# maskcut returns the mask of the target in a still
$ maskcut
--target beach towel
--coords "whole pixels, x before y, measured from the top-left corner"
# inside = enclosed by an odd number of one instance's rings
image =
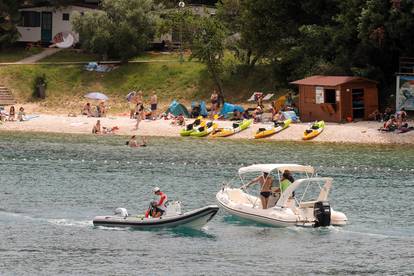
[[[94,71],[97,67],[98,66],[97,62],[90,62],[86,65],[85,66],[85,70],[90,71]]]
[[[25,116],[23,121],[27,121],[40,117],[39,115],[29,115]]]
[[[89,124],[86,122],[73,122],[75,123],[70,123],[70,126],[75,127],[82,126],[80,125]]]

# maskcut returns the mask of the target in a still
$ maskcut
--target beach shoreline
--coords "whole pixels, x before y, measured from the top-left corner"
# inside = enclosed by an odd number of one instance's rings
[[[101,125],[108,128],[116,127],[120,128],[114,134],[119,135],[132,136],[130,135],[157,137],[180,137],[179,132],[182,127],[172,125],[170,120],[145,120],[140,122],[138,130],[134,130],[136,121],[125,116],[110,116],[103,118],[96,118],[83,116],[71,117],[60,115],[40,114],[28,121],[20,122],[4,122],[0,126],[0,131],[11,131],[34,132],[79,134],[88,134],[92,135],[92,128],[98,119],[101,120]],[[304,131],[309,125],[309,123],[304,123],[292,124],[285,130],[272,136],[262,139],[257,139],[263,141],[300,141],[304,143],[324,142],[333,143],[383,145],[399,145],[414,144],[414,131],[402,134],[381,132],[377,130],[382,124],[378,122],[366,121],[342,124],[332,123],[327,123],[325,129],[320,135],[309,141],[303,141],[302,136]],[[233,139],[254,140],[253,135],[258,129],[269,125],[269,123],[256,123],[246,130],[229,137],[223,138],[213,138],[211,137],[199,138],[188,137],[188,139]],[[216,123],[221,127],[228,127],[234,122],[217,120]],[[192,119],[188,119],[187,123],[192,122]]]

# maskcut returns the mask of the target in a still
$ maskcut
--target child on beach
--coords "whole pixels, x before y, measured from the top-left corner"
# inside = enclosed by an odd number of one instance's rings
[[[25,115],[24,109],[25,108],[21,107],[20,106],[17,118],[18,121],[24,121],[25,119],[26,113]]]
[[[11,106],[9,112],[8,121],[14,121],[15,119],[15,107],[13,106]]]

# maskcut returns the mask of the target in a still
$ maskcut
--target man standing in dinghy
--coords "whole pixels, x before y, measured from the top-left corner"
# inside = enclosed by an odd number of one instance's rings
[[[153,218],[157,218],[163,215],[165,212],[167,208],[166,203],[168,199],[167,195],[161,191],[159,187],[155,187],[153,190],[154,194],[160,196],[159,201],[155,204],[152,206],[155,210],[154,211],[151,215]],[[148,210],[145,215],[145,216],[147,219],[150,214],[150,210]]]

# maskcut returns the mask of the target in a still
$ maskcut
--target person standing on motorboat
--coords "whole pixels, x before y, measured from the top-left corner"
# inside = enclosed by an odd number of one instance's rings
[[[277,189],[276,192],[280,192],[283,193],[294,181],[294,179],[289,170],[285,170],[282,175],[282,177],[280,180],[280,188]],[[292,194],[292,198],[294,195],[295,194]]]
[[[271,189],[272,187],[273,181],[273,177],[268,174],[270,173],[264,172],[263,171],[263,175],[259,176],[248,183],[242,187],[244,189],[255,183],[259,183],[261,185],[260,192],[260,198],[262,205],[262,209],[267,209],[268,203],[269,198],[272,193]]]
[[[163,215],[165,212],[167,208],[166,203],[168,199],[167,195],[161,191],[159,187],[155,187],[153,190],[154,194],[160,196],[158,203],[152,204],[152,206],[155,210],[155,214],[154,212],[152,216],[154,218],[157,218]],[[149,215],[149,212],[147,212],[145,216],[146,217],[150,216]]]

